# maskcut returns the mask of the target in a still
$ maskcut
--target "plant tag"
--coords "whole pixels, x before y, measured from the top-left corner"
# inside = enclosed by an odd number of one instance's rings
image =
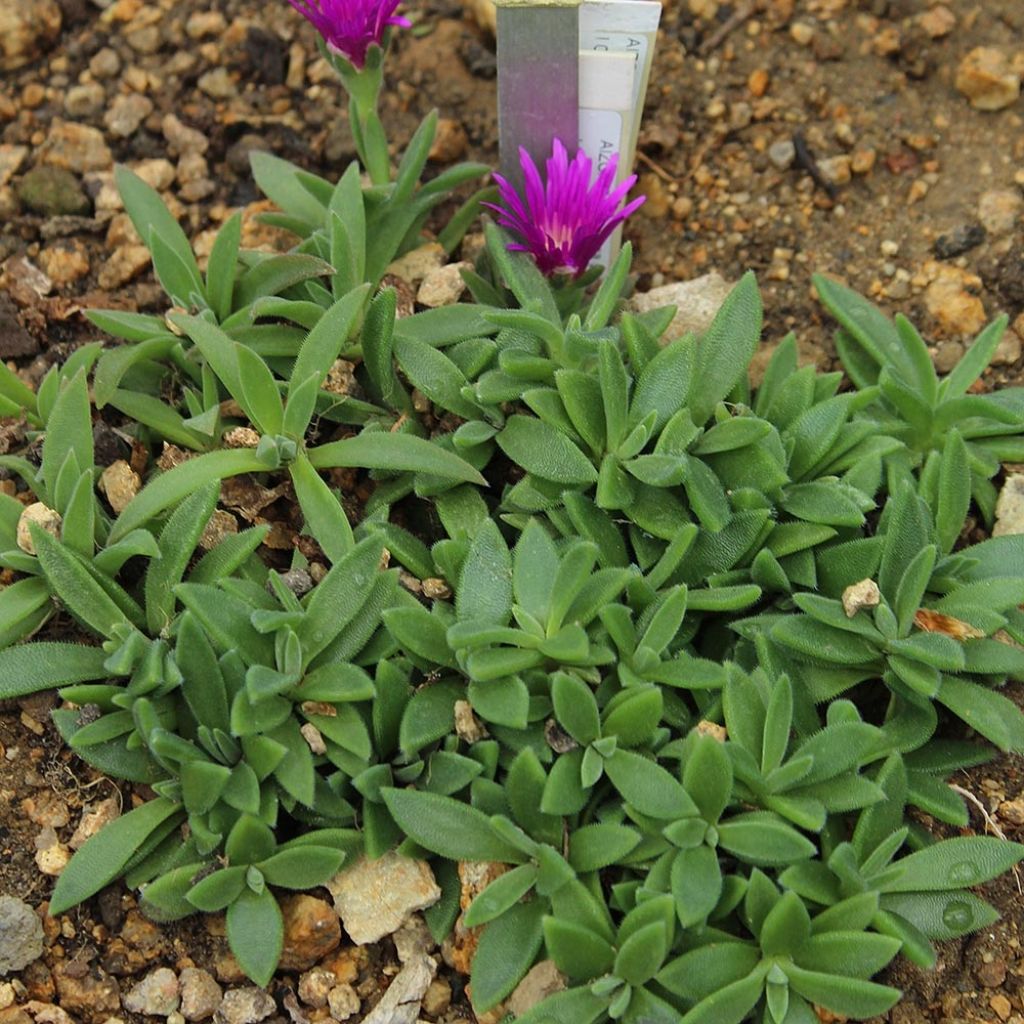
[[[538,166],[542,166],[551,154],[553,139],[558,138],[569,147],[577,134],[579,111],[578,65],[579,37],[579,0],[548,0],[544,4],[525,0],[498,0],[497,38],[498,42],[498,98],[500,163],[503,175],[519,189],[523,185],[518,148],[524,147]]]
[[[596,174],[604,169],[613,156],[619,160],[616,184],[629,175],[628,167],[625,163],[625,152],[633,127],[633,97],[636,61],[631,54],[590,50],[579,54],[579,84],[580,100],[579,123],[579,146],[591,160]],[[599,252],[596,261],[607,267],[618,251],[621,235],[621,228],[611,236]]]

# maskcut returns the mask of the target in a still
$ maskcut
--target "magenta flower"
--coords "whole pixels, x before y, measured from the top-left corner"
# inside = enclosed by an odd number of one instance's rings
[[[501,205],[488,204],[497,214],[498,223],[518,236],[520,241],[510,245],[509,249],[530,253],[545,276],[563,272],[577,277],[584,272],[613,231],[645,202],[645,197],[638,197],[620,210],[619,206],[637,179],[634,174],[613,189],[618,157],[613,157],[594,179],[592,162],[581,149],[569,163],[566,149],[558,138],[553,144],[553,154],[546,162],[547,178],[546,188],[534,162],[525,149],[520,148],[520,161],[525,181],[525,197],[521,197],[513,186],[501,175],[494,175],[499,187]]]
[[[372,43],[380,46],[387,26],[411,27],[408,19],[394,14],[400,0],[289,0],[292,6],[310,22],[322,36],[330,49],[346,58],[355,68],[362,69],[366,61],[367,52]]]

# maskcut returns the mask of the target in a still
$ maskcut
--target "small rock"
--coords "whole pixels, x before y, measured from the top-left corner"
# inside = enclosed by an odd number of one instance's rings
[[[964,353],[964,347],[959,341],[947,341],[939,342],[933,354],[933,362],[937,371],[941,374],[949,374],[959,362]]]
[[[508,1006],[515,1017],[519,1017],[548,997],[566,988],[566,978],[559,970],[552,960],[543,960],[533,966],[518,984],[510,997]]]
[[[106,496],[108,502],[115,513],[119,515],[138,493],[142,485],[141,477],[130,466],[126,460],[119,459],[103,470],[99,480],[99,487]]]
[[[91,1018],[101,1014],[118,1013],[121,1008],[121,996],[118,981],[101,968],[94,965],[82,970],[85,965],[69,962],[59,962],[52,971],[62,1009],[70,1013],[86,1014]]]
[[[39,166],[29,171],[22,179],[17,188],[18,199],[25,208],[47,217],[66,215],[82,215],[90,212],[91,204],[74,174],[63,168],[48,166]]]
[[[951,33],[956,26],[956,18],[952,11],[946,6],[941,4],[929,8],[918,16],[918,23],[928,36],[933,39],[941,38]]]
[[[281,899],[280,904],[284,920],[285,936],[280,965],[283,970],[303,970],[310,967],[339,946],[341,941],[341,929],[337,914],[326,901],[304,894],[292,894]]]
[[[857,175],[865,175],[870,173],[874,168],[877,158],[877,153],[875,148],[867,148],[855,150],[852,154],[850,160],[850,168],[853,173]]]
[[[138,162],[132,166],[133,172],[156,191],[164,191],[172,185],[176,176],[176,168],[169,160],[162,158],[153,158]]]
[[[1004,802],[999,805],[998,812],[1001,817],[1012,824],[1020,826],[1024,824],[1024,799],[1020,798]]]
[[[0,976],[22,969],[41,956],[44,948],[44,932],[40,919],[30,906],[14,896],[0,894]]]
[[[41,163],[79,173],[109,169],[113,159],[111,152],[99,130],[90,126],[55,118],[51,124],[49,132],[39,151],[38,156]]]
[[[149,974],[129,991],[123,1000],[124,1008],[132,1012],[144,1014],[148,1016],[166,1016],[179,1009],[180,999],[179,981],[173,970],[162,966]]]
[[[1015,102],[1020,94],[1020,75],[1015,71],[1007,54],[1001,50],[993,47],[977,47],[968,54],[958,66],[955,80],[956,88],[967,97],[974,108],[983,111],[998,111]]]
[[[36,797],[31,796],[24,799],[20,805],[25,814],[33,823],[42,827],[61,828],[67,825],[70,819],[67,803],[56,793],[51,790],[44,790]]]
[[[346,1021],[361,1009],[361,1001],[359,996],[350,984],[344,983],[332,987],[327,997],[327,1004],[331,1017],[337,1021]]]
[[[346,931],[355,943],[362,945],[376,941],[394,932],[413,912],[423,910],[437,902],[441,893],[428,863],[389,852],[373,861],[362,858],[330,880],[327,885]]]
[[[75,242],[46,248],[40,252],[38,259],[41,268],[56,285],[61,286],[73,283],[86,276],[90,269],[90,262],[84,246],[79,242]]]
[[[5,186],[19,170],[29,152],[29,147],[22,145],[0,144],[0,186]]]
[[[35,550],[30,531],[30,525],[34,523],[54,537],[59,537],[61,528],[62,518],[59,513],[40,502],[36,502],[26,507],[20,515],[16,530],[16,540],[20,549],[30,555],[35,555]]]
[[[119,802],[116,797],[110,797],[94,804],[87,804],[83,809],[79,823],[68,843],[69,847],[74,850],[78,849],[104,826],[118,817],[120,813]]]
[[[794,143],[789,139],[782,139],[771,144],[768,149],[768,158],[775,167],[780,170],[787,170],[793,166],[796,154]]]
[[[419,1015],[421,1001],[436,973],[437,965],[431,957],[420,957],[407,963],[395,977],[381,999],[363,1019],[363,1024],[415,1024]]]
[[[185,1020],[193,1022],[204,1020],[214,1015],[221,1003],[223,995],[221,987],[210,973],[203,969],[188,967],[181,971],[179,982],[180,986],[180,1011]]]
[[[988,963],[983,963],[976,969],[975,974],[980,984],[987,988],[998,988],[1003,985],[1007,975],[1007,965],[1005,961],[994,959]]]
[[[1004,993],[998,993],[990,998],[989,1005],[997,1015],[1001,1021],[1006,1021],[1010,1018],[1013,1008],[1011,1002]]]
[[[442,117],[438,120],[435,138],[429,153],[429,160],[443,164],[449,164],[461,159],[466,153],[468,146],[468,137],[464,127],[461,123],[451,118]]]
[[[851,158],[846,154],[822,159],[817,164],[822,176],[826,181],[835,186],[842,186],[849,183],[852,175]]]
[[[1019,474],[1008,475],[997,500],[995,512],[996,521],[992,532],[993,536],[1024,534],[1024,475]]]
[[[143,122],[154,110],[153,102],[145,95],[133,92],[128,94],[119,94],[113,101],[103,118],[106,127],[111,134],[121,138],[126,138],[134,134]]]
[[[986,238],[986,231],[982,225],[975,223],[970,223],[957,226],[951,231],[939,236],[934,243],[933,250],[936,256],[941,259],[951,259],[968,251],[983,243]]]
[[[172,155],[179,156],[188,153],[205,153],[209,146],[209,141],[203,133],[182,123],[174,113],[168,113],[162,120],[162,129],[164,136],[168,143]]]
[[[150,253],[146,246],[138,244],[126,244],[118,247],[101,268],[98,275],[98,283],[100,287],[109,290],[115,289],[127,283],[146,269],[150,262]]]
[[[0,983],[0,1011],[5,1010],[13,1004],[17,997],[13,985],[7,982]]]
[[[67,846],[60,842],[53,828],[44,828],[36,838],[35,843],[36,847],[35,862],[38,868],[42,873],[55,878],[60,875],[69,862],[71,854]]]
[[[417,302],[430,308],[436,308],[455,304],[465,291],[466,285],[461,275],[462,270],[472,270],[472,264],[464,262],[455,262],[430,271],[424,278],[417,295]]]
[[[238,90],[236,84],[227,68],[221,65],[200,76],[197,83],[200,90],[213,99],[227,99],[237,95]]]
[[[227,27],[226,19],[220,11],[198,11],[190,15],[185,25],[186,34],[192,39],[199,39],[207,37],[215,37],[221,35]]]
[[[806,23],[800,21],[791,23],[789,31],[791,38],[800,46],[809,46],[814,39],[815,33],[815,29]]]
[[[992,365],[1013,366],[1017,364],[1022,354],[1022,341],[1021,337],[1014,328],[1008,328],[1004,333],[991,360]]]
[[[1024,207],[1024,198],[1018,191],[1007,189],[998,189],[985,191],[979,199],[978,214],[981,224],[992,238],[1009,234],[1013,231]]]
[[[300,975],[297,991],[302,1002],[312,1007],[319,1008],[327,1005],[329,993],[337,984],[338,980],[334,972],[321,967],[316,967]]]
[[[230,990],[224,994],[220,1006],[214,1016],[215,1024],[256,1024],[275,1012],[276,1005],[272,997],[262,989],[252,986]]]
[[[94,77],[101,80],[113,78],[118,74],[121,68],[121,61],[117,51],[108,46],[99,50],[91,57],[88,65],[91,73]]]
[[[865,579],[846,588],[842,594],[842,602],[844,611],[848,618],[852,618],[861,610],[867,608],[874,608],[879,605],[881,597],[879,588],[873,580]]]
[[[663,345],[688,333],[701,334],[707,330],[721,306],[732,289],[732,285],[726,281],[715,271],[701,277],[687,282],[666,284],[633,297],[627,304],[631,311],[641,313],[671,305],[677,306],[677,313],[661,340]]]
[[[980,280],[974,275],[966,272],[957,267],[943,266],[938,269],[936,277],[928,287],[925,294],[925,303],[929,313],[933,316],[944,334],[956,336],[974,335],[984,326],[986,319],[984,304],[975,292],[980,289]]]
[[[42,56],[58,40],[63,20],[61,6],[54,0],[8,0],[0,4],[0,70],[12,71]]]
[[[411,251],[393,262],[387,269],[387,273],[395,276],[411,284],[417,285],[432,271],[436,270],[444,265],[447,258],[444,248],[437,243],[427,243]]]
[[[64,97],[64,109],[71,116],[77,118],[88,117],[101,110],[106,100],[106,94],[102,85],[97,82],[88,82],[70,87]]]
[[[397,954],[400,962],[404,964],[415,958],[427,955],[436,948],[436,944],[428,926],[422,916],[418,914],[413,914],[394,932],[392,937],[395,944]]]

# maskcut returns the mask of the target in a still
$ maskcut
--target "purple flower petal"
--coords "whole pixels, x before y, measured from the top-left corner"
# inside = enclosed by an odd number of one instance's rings
[[[369,47],[374,44],[381,45],[387,26],[408,27],[412,24],[405,18],[394,13],[401,0],[287,0],[291,5],[313,25],[333,51],[343,56],[359,70],[364,66]]]
[[[504,177],[495,175],[501,205],[486,204],[496,213],[499,225],[519,237],[509,249],[530,252],[543,274],[567,273],[578,276],[585,271],[612,232],[645,202],[645,197],[638,197],[623,208],[618,209],[637,180],[632,175],[614,188],[618,160],[614,157],[596,176],[591,161],[581,149],[571,161],[563,143],[555,138],[551,155],[546,162],[546,183],[529,153],[520,148],[520,161],[524,182],[523,194],[518,193]]]

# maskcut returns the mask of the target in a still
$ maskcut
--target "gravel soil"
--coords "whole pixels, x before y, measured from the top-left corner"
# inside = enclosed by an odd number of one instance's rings
[[[916,322],[932,343],[937,368],[948,371],[985,321],[1005,312],[1012,322],[985,385],[1020,384],[1024,310],[1024,5],[1018,0],[671,0],[666,9],[636,167],[649,202],[626,231],[636,244],[639,291],[716,271],[730,281],[751,267],[759,274],[766,307],[766,349],[794,329],[806,360],[831,365],[830,327],[812,293],[810,273],[828,271]],[[341,92],[315,50],[313,33],[284,2],[257,5],[245,0],[117,0],[105,7],[77,0],[0,0],[0,359],[14,360],[30,380],[96,334],[80,313],[91,305],[160,312],[163,296],[112,187],[113,161],[129,163],[162,191],[203,253],[217,227],[235,208],[263,208],[246,169],[250,151],[269,150],[330,178],[354,155]],[[272,986],[273,1005],[258,1003],[229,960],[218,921],[157,927],[140,918],[131,896],[116,888],[56,921],[45,913],[47,896],[82,818],[128,807],[134,794],[97,775],[64,749],[47,716],[54,698],[44,696],[0,706],[0,893],[19,897],[38,911],[44,931],[42,958],[0,980],[0,1024],[167,1020],[183,1024],[186,1006],[126,1000],[137,983],[160,967],[197,986],[195,967],[242,994],[217,1010],[221,1022],[362,1020],[400,968],[393,940],[357,950],[346,938],[316,961],[330,978],[283,970]],[[438,106],[442,118],[431,170],[464,158],[496,162],[494,43],[487,32],[453,0],[406,5],[415,27],[396,38],[382,115],[399,152],[426,110]],[[942,949],[937,970],[927,975],[898,965],[892,976],[908,996],[886,1019],[898,1024],[1024,1023],[1024,903],[1020,880],[1011,875],[985,888],[1004,916],[994,928]],[[975,798],[972,826],[1024,841],[1024,763],[1002,758],[957,780]],[[419,1012],[422,1020],[473,1024],[461,974],[443,966]],[[248,221],[247,245],[288,245],[288,241]],[[296,934],[328,904],[319,899],[295,908]],[[17,429],[0,428],[0,450],[18,443]]]

